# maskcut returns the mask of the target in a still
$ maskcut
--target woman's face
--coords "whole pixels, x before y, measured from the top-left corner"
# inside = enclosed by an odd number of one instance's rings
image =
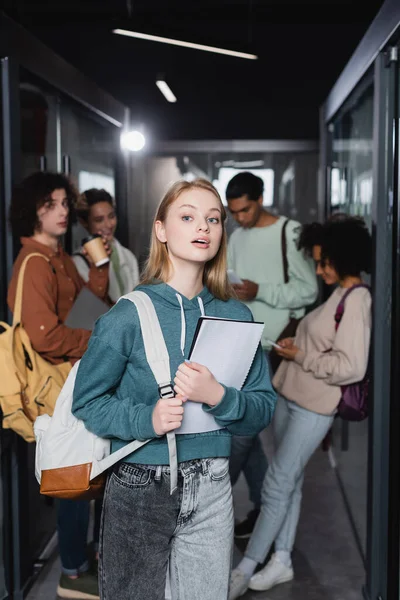
[[[37,215],[40,225],[40,232],[52,237],[59,237],[65,234],[68,228],[69,202],[65,189],[57,189],[52,192],[49,200],[37,210]]]
[[[325,260],[323,266],[321,263],[321,246],[313,246],[313,257],[316,263],[316,274],[320,276],[324,281],[328,285],[333,285],[339,283],[339,277],[335,269],[330,265],[329,260]]]
[[[167,243],[169,256],[173,263],[177,260],[204,264],[213,259],[217,253],[219,249],[223,232],[223,227],[220,202],[211,191],[196,188],[183,192],[172,204],[168,210],[165,222],[156,221],[156,236],[163,243]]]
[[[117,219],[114,207],[105,201],[103,202],[98,202],[90,207],[87,228],[90,234],[102,234],[110,243],[113,239],[117,224]]]

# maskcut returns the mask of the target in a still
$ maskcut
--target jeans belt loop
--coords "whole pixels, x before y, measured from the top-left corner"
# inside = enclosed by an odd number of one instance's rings
[[[156,481],[160,481],[161,479],[162,471],[162,467],[161,465],[157,465],[156,469],[155,480]]]

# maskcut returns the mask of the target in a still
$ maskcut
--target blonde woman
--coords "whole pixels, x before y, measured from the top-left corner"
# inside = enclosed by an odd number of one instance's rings
[[[232,435],[255,435],[270,422],[275,403],[275,394],[272,389],[264,356],[260,346],[242,391],[221,385],[205,366],[186,362],[198,319],[204,313],[210,316],[252,320],[250,311],[231,296],[226,274],[226,234],[224,226],[226,214],[217,190],[208,181],[200,179],[192,182],[181,181],[174,184],[162,200],[154,220],[149,258],[140,289],[152,298],[166,340],[175,387],[176,398],[160,400],[156,383],[146,362],[138,315],[133,304],[124,299],[98,321],[87,352],[80,365],[75,386],[73,413],[84,421],[89,430],[112,439],[112,451],[116,450],[132,439],[153,439],[150,443],[137,451],[115,467],[106,485],[100,542],[100,587],[102,600],[164,599],[167,565],[169,560],[172,597],[199,600],[227,600],[233,537],[233,515],[228,463]],[[166,434],[180,427],[187,398],[202,404],[204,410],[212,415],[221,429],[211,432],[178,436],[178,489],[170,496],[170,471]]]
[[[118,222],[113,198],[106,190],[93,188],[87,190],[79,196],[77,203],[76,210],[80,222],[90,234],[101,234],[108,242],[112,250],[110,258],[109,283],[108,296],[113,304],[123,295],[132,291],[138,283],[139,277],[138,261],[133,253],[115,238],[115,233]],[[87,258],[81,250],[73,255],[76,268],[84,281],[88,281],[90,268]]]

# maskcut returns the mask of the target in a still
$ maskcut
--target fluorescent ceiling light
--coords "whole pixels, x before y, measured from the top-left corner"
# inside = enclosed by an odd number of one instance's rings
[[[161,80],[157,80],[156,83],[157,86],[168,102],[174,103],[177,102],[177,99],[168,85],[165,81]]]
[[[219,48],[185,41],[168,38],[122,29],[114,29],[113,33],[130,37],[151,41],[164,43],[210,52],[246,59],[255,60],[259,58],[256,55]]]

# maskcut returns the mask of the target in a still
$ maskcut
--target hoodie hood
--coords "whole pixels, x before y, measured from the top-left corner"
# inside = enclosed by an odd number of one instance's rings
[[[190,300],[165,283],[155,283],[157,284],[138,286],[136,289],[144,292],[149,295],[155,305],[159,303],[168,310],[175,310],[180,311],[181,330],[180,341],[180,349],[183,357],[185,354],[185,349],[187,334],[187,319],[193,330],[193,320],[197,325],[198,317],[206,315],[206,307],[215,299],[206,287],[203,287],[202,292]]]
[[[215,299],[207,287],[204,287],[199,294],[190,300],[166,283],[157,283],[150,285],[141,285],[134,289],[143,291],[149,295],[154,302],[158,302],[174,310],[180,310],[180,304],[177,298],[177,294],[181,297],[184,310],[189,311],[194,310],[198,312],[199,308],[199,297],[205,307]]]

